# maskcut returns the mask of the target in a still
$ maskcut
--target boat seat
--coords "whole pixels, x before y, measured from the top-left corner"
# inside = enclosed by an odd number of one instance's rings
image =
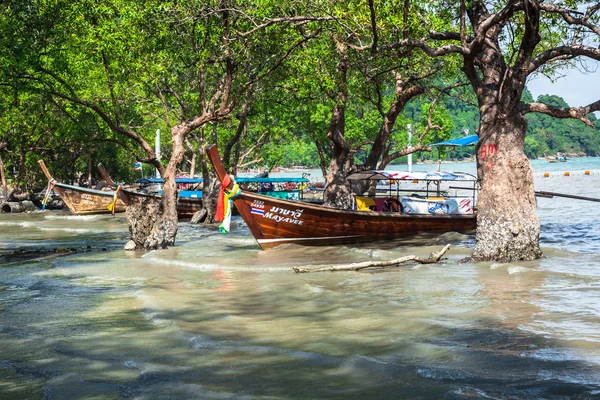
[[[368,197],[360,196],[355,196],[355,208],[356,210],[365,211],[375,211],[376,209],[376,203],[374,199]]]

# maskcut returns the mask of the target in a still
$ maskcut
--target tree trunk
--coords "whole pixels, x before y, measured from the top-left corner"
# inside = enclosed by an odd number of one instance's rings
[[[326,179],[326,184],[323,196],[324,205],[341,209],[351,209],[353,204],[352,198],[352,194],[348,180],[346,179],[344,167],[349,153],[349,148],[344,138],[344,106],[336,105],[332,117],[330,127],[330,132],[333,143],[333,153]]]
[[[183,142],[184,136],[181,131],[176,131],[172,133],[173,151],[163,178],[163,184],[161,204],[162,212],[153,227],[148,243],[149,247],[153,249],[166,248],[174,245],[178,229],[177,202],[178,194],[176,184],[176,178],[177,170],[183,159],[185,152]]]
[[[185,152],[183,144],[183,128],[173,128],[172,136],[173,146],[173,152],[168,165],[165,169],[163,177],[163,186],[160,204],[148,200],[142,205],[140,210],[132,210],[131,215],[128,206],[128,220],[130,228],[131,239],[136,243],[136,248],[145,250],[164,249],[174,245],[178,229],[177,202],[178,193],[175,180],[178,167],[182,160]]]
[[[196,167],[197,153],[194,151],[192,155],[192,158],[190,168],[190,176],[192,179],[195,175],[196,171]]]
[[[203,187],[203,210],[205,211],[206,215],[202,222],[206,224],[211,224],[215,222],[218,195],[221,185],[218,179],[209,180],[210,177],[204,148],[200,146],[201,165],[202,165],[203,182],[206,182]]]
[[[22,149],[20,151],[19,159],[18,174],[13,183],[13,187],[17,190],[21,187],[21,183],[24,177],[25,173],[25,169],[26,157],[27,153],[26,150]]]
[[[477,148],[477,166],[481,187],[477,205],[477,221],[476,246],[473,256],[474,260],[491,260],[505,262],[538,259],[542,254],[539,245],[540,226],[535,197],[532,167],[523,150],[527,121],[518,113],[497,118],[482,113],[480,122],[479,141]],[[490,111],[498,107],[489,107]]]
[[[349,153],[349,147],[345,139],[345,108],[347,100],[347,79],[348,61],[345,56],[345,46],[337,41],[336,45],[341,58],[338,64],[338,93],[336,99],[336,103],[333,109],[327,135],[333,144],[333,150],[328,172],[326,179],[326,184],[323,196],[324,205],[341,209],[351,209],[353,205],[352,193],[350,189],[350,184],[346,178],[344,169]]]

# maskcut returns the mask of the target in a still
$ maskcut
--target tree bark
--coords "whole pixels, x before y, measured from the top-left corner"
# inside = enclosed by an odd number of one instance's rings
[[[336,97],[336,102],[333,109],[327,135],[333,144],[333,152],[329,167],[328,173],[326,177],[326,184],[323,196],[324,205],[341,209],[351,209],[353,204],[352,193],[350,189],[350,185],[346,177],[344,169],[350,150],[344,136],[345,132],[345,108],[348,96],[347,81],[347,72],[349,64],[345,52],[345,48],[340,42],[336,43],[340,56],[340,60],[338,64],[338,93]]]
[[[173,148],[171,157],[165,171],[163,178],[163,184],[160,209],[161,207],[162,212],[156,220],[151,231],[150,236],[145,243],[145,249],[163,249],[174,245],[178,229],[177,202],[178,195],[176,183],[176,176],[178,167],[181,163],[185,154],[184,143],[184,136],[185,128],[177,127],[173,127],[172,134]]]
[[[210,224],[215,222],[218,195],[221,185],[218,179],[209,180],[210,177],[204,147],[200,146],[200,151],[202,170],[203,181],[206,182],[203,187],[203,210],[206,214],[202,222],[206,224]]]
[[[477,168],[481,186],[477,206],[477,221],[476,246],[473,256],[474,260],[492,260],[504,262],[538,259],[542,254],[539,245],[540,226],[535,197],[532,166],[523,151],[527,122],[520,114],[514,114],[501,118],[491,118],[483,113],[480,121],[479,142],[477,148]]]
[[[25,175],[25,169],[26,157],[27,153],[25,149],[21,147],[19,154],[19,160],[18,173],[13,183],[13,188],[14,186],[15,190],[19,190],[21,186],[21,183]]]

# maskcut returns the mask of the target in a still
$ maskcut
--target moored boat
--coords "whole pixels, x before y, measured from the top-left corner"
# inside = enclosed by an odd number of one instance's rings
[[[178,218],[192,218],[194,214],[202,209],[202,190],[178,190],[177,209]],[[154,192],[143,190],[133,190],[129,188],[120,187],[118,191],[118,197],[125,205],[136,204],[140,204],[149,199],[156,202],[161,202],[161,192]],[[119,186],[110,176],[102,164],[98,163],[98,168],[104,180],[112,187],[118,188]],[[188,178],[176,178],[177,185],[197,185],[202,184],[202,179]],[[160,184],[164,181],[160,178],[148,178],[141,180],[140,184],[149,185]]]
[[[343,210],[297,201],[278,199],[242,190],[232,201],[262,249],[268,249],[282,244],[291,243],[303,245],[331,245],[394,239],[429,233],[439,234],[452,231],[466,233],[474,231],[476,227],[476,216],[474,212],[467,214],[423,214],[392,212]],[[222,163],[216,146],[212,145],[207,148],[207,152],[219,179],[223,182],[227,175]],[[225,189],[232,190],[235,184],[231,182]]]
[[[257,191],[267,196],[289,199],[302,200],[302,185],[308,184],[308,179],[304,178],[271,178],[264,176],[252,177],[239,178],[238,182],[250,191]],[[179,218],[192,218],[194,214],[202,209],[202,199],[203,193],[201,189],[204,180],[197,178],[190,178],[180,177],[175,179],[178,187],[177,212]],[[161,192],[148,190],[133,190],[130,188],[121,188],[118,192],[119,198],[126,204],[136,203],[139,204],[145,200],[151,198],[155,201],[161,201]],[[136,181],[141,187],[155,185],[160,185],[164,182],[162,178],[146,178]],[[97,166],[105,181],[112,187],[117,188],[118,186],[111,178],[101,163]],[[185,188],[192,188],[195,190],[189,190]]]
[[[104,191],[80,187],[57,182],[52,176],[45,165],[44,160],[39,160],[38,162],[42,170],[49,181],[49,188],[54,190],[61,197],[65,204],[73,214],[78,215],[102,214],[113,213],[108,207],[115,201],[115,195],[114,191]],[[117,197],[114,207],[115,212],[124,212],[126,208],[126,204]]]

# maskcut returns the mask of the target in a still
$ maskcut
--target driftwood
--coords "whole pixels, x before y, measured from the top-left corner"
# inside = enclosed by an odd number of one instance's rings
[[[306,273],[332,271],[356,271],[367,268],[386,267],[395,266],[410,261],[422,264],[430,264],[438,262],[445,253],[446,253],[450,246],[448,243],[441,251],[432,253],[428,259],[425,259],[412,255],[407,256],[387,261],[372,261],[342,265],[328,265],[309,268],[297,267],[293,267],[293,270],[297,273]]]
[[[18,213],[27,212],[38,211],[39,209],[33,202],[26,200],[21,202],[0,202],[0,211],[7,213]]]

